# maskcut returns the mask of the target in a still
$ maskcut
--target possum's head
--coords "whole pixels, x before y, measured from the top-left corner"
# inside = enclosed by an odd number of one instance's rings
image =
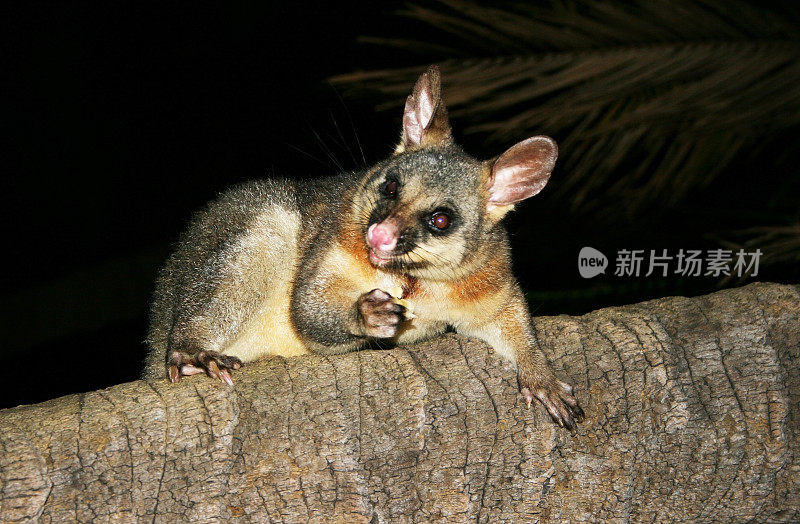
[[[472,254],[492,249],[490,232],[515,203],[538,193],[546,185],[557,156],[557,146],[551,138],[541,136],[533,137],[517,144],[495,159],[483,162],[473,159],[453,143],[446,109],[440,98],[440,77],[438,68],[432,66],[420,77],[406,103],[403,119],[402,138],[394,156],[372,169],[355,195],[354,210],[359,218],[371,263],[376,266],[414,276],[440,280],[451,280]]]

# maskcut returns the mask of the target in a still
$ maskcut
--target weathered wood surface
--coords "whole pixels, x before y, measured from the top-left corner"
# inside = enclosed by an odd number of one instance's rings
[[[0,412],[0,519],[4,522],[272,521],[405,522],[660,521],[800,521],[800,293],[797,286],[758,284],[696,298],[668,298],[630,306],[600,310],[581,317],[536,317],[537,335],[560,376],[572,382],[588,418],[574,434],[553,426],[540,406],[527,411],[518,395],[514,371],[479,342],[451,335],[408,349],[356,353],[342,356],[267,360],[236,372],[234,389],[200,376],[178,384],[137,382]]]

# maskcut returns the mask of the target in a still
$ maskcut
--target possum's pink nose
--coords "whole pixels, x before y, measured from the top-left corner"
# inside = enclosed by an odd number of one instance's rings
[[[398,236],[398,229],[396,221],[390,219],[379,223],[373,224],[369,227],[367,234],[367,238],[370,246],[374,249],[385,252],[393,250],[397,244]]]

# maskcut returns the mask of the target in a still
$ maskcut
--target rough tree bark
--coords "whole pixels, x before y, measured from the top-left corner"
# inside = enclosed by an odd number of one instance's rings
[[[758,284],[696,298],[667,298],[630,306],[600,310],[581,317],[536,317],[537,335],[560,376],[573,382],[588,418],[573,435],[552,425],[540,406],[526,411],[518,394],[514,370],[477,341],[449,335],[409,349],[355,353],[341,356],[267,360],[237,371],[235,388],[198,376],[178,384],[137,382],[0,412],[0,519],[5,522],[202,521],[488,522],[575,521],[799,521],[800,498],[800,289],[795,286]]]

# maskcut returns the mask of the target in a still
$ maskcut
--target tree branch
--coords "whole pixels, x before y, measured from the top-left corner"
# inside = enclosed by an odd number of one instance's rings
[[[798,286],[756,284],[697,298],[668,298],[624,307],[603,309],[580,317],[536,317],[537,336],[560,377],[572,382],[588,418],[573,435],[553,425],[539,405],[527,411],[517,389],[514,370],[478,342],[451,334],[411,348],[355,353],[336,357],[272,358],[238,370],[234,389],[200,376],[177,384],[136,382],[0,412],[0,521],[236,521],[461,521],[502,522],[611,520],[656,521],[790,521],[800,519],[800,293]]]

